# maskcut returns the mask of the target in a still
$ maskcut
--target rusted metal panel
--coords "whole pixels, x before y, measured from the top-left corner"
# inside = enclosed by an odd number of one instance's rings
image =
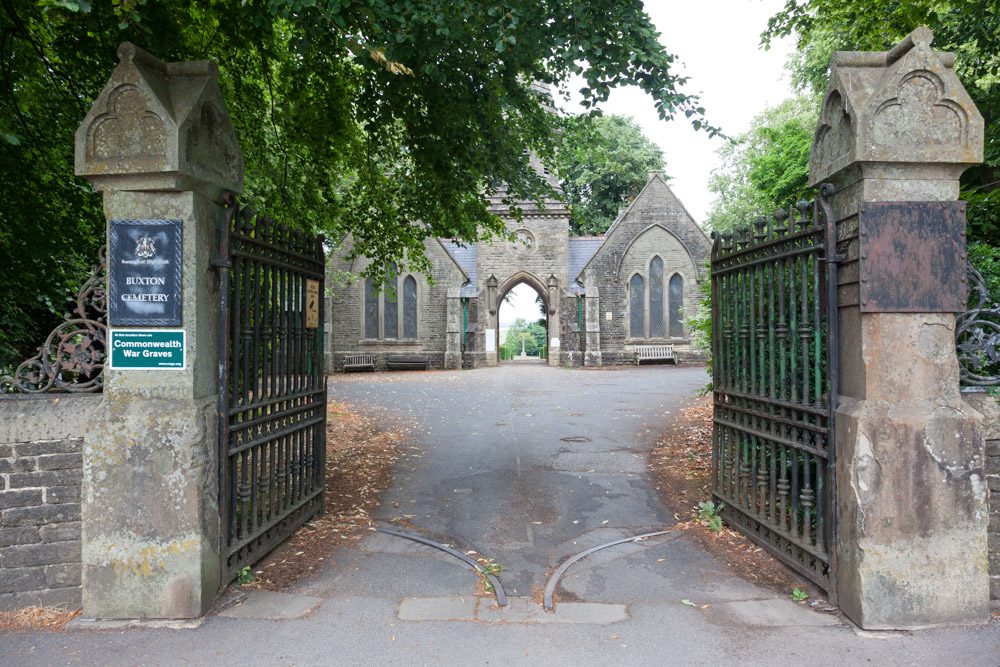
[[[862,312],[905,312],[952,313],[965,311],[966,283],[966,214],[965,201],[942,202],[869,202],[861,205],[859,215],[860,259],[860,304]]]

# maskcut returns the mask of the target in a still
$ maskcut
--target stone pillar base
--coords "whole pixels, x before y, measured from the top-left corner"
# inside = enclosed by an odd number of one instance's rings
[[[447,350],[444,355],[444,370],[459,370],[462,366],[462,353],[454,350]]]
[[[983,473],[984,442],[980,415],[963,401],[888,401],[842,398],[836,420],[838,513],[839,603],[846,615],[864,629],[897,630],[985,623],[989,616],[986,528],[988,494]]]
[[[132,393],[105,391],[104,413],[87,434],[84,447],[83,560],[83,615],[94,618],[196,618],[206,613],[220,586],[219,526],[216,442],[218,437],[215,397],[202,401],[138,398]]]
[[[600,350],[592,351],[588,350],[584,356],[584,366],[589,367],[599,367],[603,365],[602,360],[602,354]]]

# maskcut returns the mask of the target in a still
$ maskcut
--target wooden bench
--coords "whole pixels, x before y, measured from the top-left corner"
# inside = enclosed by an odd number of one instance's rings
[[[635,357],[637,366],[643,361],[672,361],[676,366],[677,360],[673,343],[662,345],[639,345],[635,346]]]
[[[376,355],[372,354],[364,354],[360,355],[345,355],[343,370],[346,374],[350,370],[358,371],[367,370],[375,373],[376,367]]]
[[[389,354],[387,362],[387,368],[391,371],[397,369],[403,370],[408,369],[416,369],[429,370],[429,357],[426,355],[413,355]]]

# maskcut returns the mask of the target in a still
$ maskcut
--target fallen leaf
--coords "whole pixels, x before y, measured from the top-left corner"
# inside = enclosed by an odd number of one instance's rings
[[[685,605],[690,606],[697,606],[696,604],[687,599],[683,599],[681,602]]]

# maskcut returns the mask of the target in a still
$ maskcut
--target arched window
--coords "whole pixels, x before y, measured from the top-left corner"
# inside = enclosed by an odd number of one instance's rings
[[[407,276],[403,283],[403,338],[408,339],[415,339],[417,335],[417,303],[416,282],[413,276]]]
[[[374,278],[370,277],[366,279],[365,288],[364,327],[365,338],[371,339],[375,339],[379,338],[379,291],[375,284]]]
[[[670,336],[680,338],[684,336],[684,332],[682,320],[683,298],[683,277],[679,274],[675,274],[670,278],[669,285],[669,326]]]
[[[396,277],[398,270],[397,263],[393,262],[389,264],[387,277],[384,289],[383,328],[383,337],[394,339],[398,337],[398,318],[397,293]]]
[[[661,338],[665,337],[664,286],[663,281],[663,260],[658,256],[654,256],[650,263],[649,272],[649,338]]]
[[[629,288],[630,330],[629,335],[633,338],[645,338],[644,280],[641,275],[635,274],[630,281]]]

